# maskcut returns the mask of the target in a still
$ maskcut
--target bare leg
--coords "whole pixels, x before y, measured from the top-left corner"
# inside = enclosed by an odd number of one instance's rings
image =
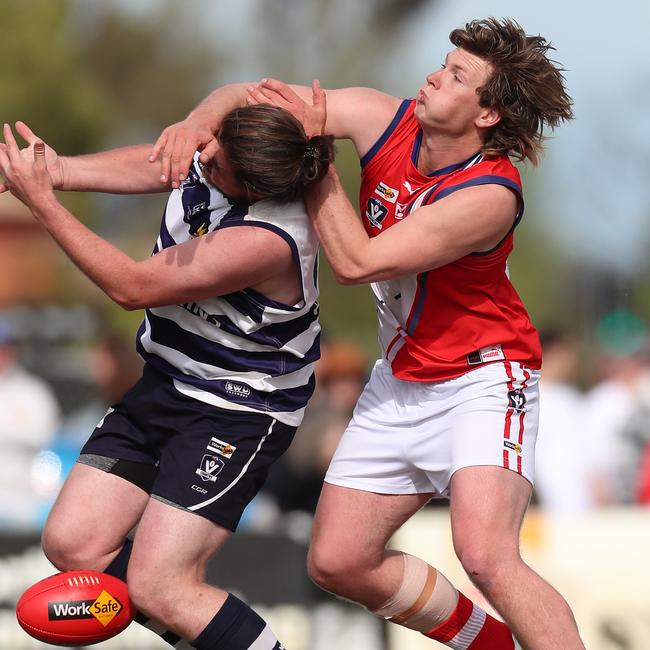
[[[454,473],[451,483],[451,515],[454,544],[458,556],[470,578],[503,617],[525,650],[584,650],[573,615],[567,603],[559,593],[523,562],[519,550],[519,533],[532,489],[530,483],[516,473],[497,467],[480,466],[464,468]]]
[[[345,488],[325,483],[320,498],[316,514],[309,557],[309,572],[312,579],[323,588],[372,609],[376,609],[396,592],[401,582],[403,573],[403,561],[401,555],[386,549],[386,545],[396,530],[430,499],[431,495],[386,495]]]
[[[128,481],[93,467],[76,463],[66,481],[51,511],[45,526],[42,542],[45,555],[60,570],[85,569],[104,570],[121,549],[127,534],[137,523],[149,500],[148,494]]]
[[[208,560],[223,544],[232,532],[204,518],[151,498],[141,519],[135,538],[128,571],[128,583],[131,596],[138,609],[166,626],[185,639],[193,640],[201,633],[224,603],[228,594],[224,591],[208,585],[203,581]]]

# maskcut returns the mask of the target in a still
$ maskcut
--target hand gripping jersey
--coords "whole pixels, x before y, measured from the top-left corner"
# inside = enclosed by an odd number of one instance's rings
[[[362,174],[360,193],[361,216],[369,236],[376,236],[423,205],[431,204],[458,190],[481,184],[499,184],[510,188],[519,198],[519,210],[511,232],[491,251],[471,254],[444,266],[409,277],[373,283],[379,321],[379,341],[384,356],[391,364],[393,374],[400,379],[414,381],[437,381],[459,376],[480,364],[506,359],[537,369],[541,367],[541,351],[538,336],[521,301],[508,277],[507,258],[513,247],[513,232],[523,213],[522,189],[518,172],[507,157],[484,159],[479,152],[469,159],[426,175],[418,171],[416,166],[422,132],[413,113],[415,100],[405,100],[382,137],[361,160]]]
[[[175,387],[185,395],[226,409],[263,412],[288,425],[297,426],[302,420],[304,408],[314,389],[313,364],[319,357],[320,328],[318,314],[317,254],[318,242],[301,201],[280,205],[267,199],[253,204],[231,201],[205,179],[196,158],[185,183],[170,194],[154,252],[221,228],[244,226],[254,226],[271,230],[285,239],[291,248],[294,260],[302,276],[303,299],[296,305],[285,305],[269,299],[252,289],[248,289],[196,302],[147,309],[137,337],[138,351],[147,363],[173,379]]]

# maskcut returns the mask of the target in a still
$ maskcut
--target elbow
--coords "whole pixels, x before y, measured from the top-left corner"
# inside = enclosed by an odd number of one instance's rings
[[[138,302],[126,299],[114,299],[115,302],[124,310],[129,312],[139,310],[146,306]]]
[[[141,310],[147,306],[141,303],[131,302],[122,302],[118,303],[120,307],[129,312],[134,311]]]
[[[126,291],[114,291],[109,293],[109,297],[118,305],[123,309],[127,311],[134,311],[142,309],[147,306],[139,293],[137,293]]]
[[[338,283],[342,285],[354,285],[360,283],[354,277],[346,274],[335,273],[335,277]]]
[[[338,283],[342,285],[355,285],[366,284],[375,280],[379,269],[375,257],[365,250],[350,251],[346,254],[332,254],[328,259],[332,271]]]
[[[151,277],[141,269],[141,264],[129,260],[112,276],[107,277],[100,286],[109,298],[125,311],[136,311],[151,306],[157,295],[157,286]]]
[[[362,268],[350,265],[345,267],[333,270],[337,282],[342,285],[355,285],[367,283],[369,281],[367,275]]]

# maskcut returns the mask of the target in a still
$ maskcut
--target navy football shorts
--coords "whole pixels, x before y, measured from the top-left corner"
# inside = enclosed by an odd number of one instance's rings
[[[154,498],[202,516],[232,531],[236,529],[244,509],[257,493],[265,481],[271,464],[284,453],[292,441],[296,428],[282,423],[265,414],[221,409],[178,393],[169,377],[145,365],[143,376],[107,414],[97,427],[81,451],[79,462],[117,474],[148,491]],[[117,470],[120,463],[127,467],[127,471]]]

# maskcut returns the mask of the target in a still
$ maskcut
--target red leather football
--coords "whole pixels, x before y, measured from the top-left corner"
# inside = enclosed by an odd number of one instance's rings
[[[68,646],[82,646],[91,645],[111,638],[126,628],[132,621],[136,612],[130,600],[126,583],[110,575],[94,571],[68,571],[53,575],[34,584],[23,593],[16,606],[16,613],[19,624],[30,636],[50,644]]]

